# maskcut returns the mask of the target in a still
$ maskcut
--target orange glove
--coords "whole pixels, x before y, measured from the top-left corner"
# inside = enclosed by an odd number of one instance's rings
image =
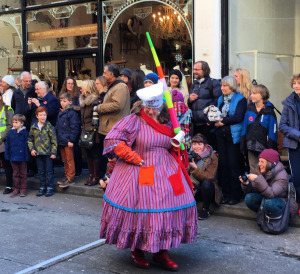
[[[114,149],[114,153],[120,157],[118,158],[125,160],[125,161],[136,165],[140,165],[142,161],[141,157],[134,151],[132,151],[132,149],[126,145],[124,141],[121,141]]]

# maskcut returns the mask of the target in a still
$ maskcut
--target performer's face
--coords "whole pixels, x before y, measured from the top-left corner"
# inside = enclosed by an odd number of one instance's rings
[[[159,114],[159,109],[161,108],[150,108],[145,106],[144,109],[145,114],[150,117],[150,118],[155,119],[157,118]]]

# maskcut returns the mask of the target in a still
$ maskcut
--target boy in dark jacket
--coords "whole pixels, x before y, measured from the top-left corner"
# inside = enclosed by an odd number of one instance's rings
[[[56,157],[57,149],[57,142],[55,128],[47,120],[47,109],[44,107],[38,107],[36,110],[36,115],[38,122],[33,123],[30,130],[28,138],[28,145],[31,155],[36,158],[37,165],[40,182],[40,189],[36,196],[40,196],[44,195],[47,197],[54,195],[55,191],[54,179],[53,172],[53,161]],[[48,181],[48,185],[47,187],[46,180],[46,176]]]
[[[72,103],[72,96],[68,93],[64,93],[60,95],[60,100],[61,108],[58,116],[57,127],[57,133],[58,143],[61,154],[62,160],[64,164],[65,174],[65,178],[61,181],[58,182],[60,188],[65,188],[74,183],[75,169],[75,164],[73,155],[73,151],[74,143],[78,142],[79,135],[80,131],[80,123],[79,116],[73,108]]]
[[[26,119],[24,115],[20,114],[15,114],[13,117],[13,127],[8,133],[5,146],[5,158],[11,161],[11,165],[12,165],[15,182],[15,190],[11,193],[11,197],[16,197],[19,193],[21,198],[26,196],[27,180],[27,162],[29,159],[29,152],[27,144],[28,138],[28,132],[24,124]]]

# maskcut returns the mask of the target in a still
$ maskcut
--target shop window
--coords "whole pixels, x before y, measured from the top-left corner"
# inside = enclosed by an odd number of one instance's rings
[[[23,67],[22,54],[22,48],[21,15],[17,13],[13,14],[7,14],[0,16],[0,28],[1,32],[0,49],[0,75],[2,76],[8,74],[19,74]]]
[[[232,76],[236,68],[242,68],[246,69],[250,72],[251,78],[256,80],[260,84],[264,84],[270,90],[271,100],[277,108],[282,109],[281,101],[286,98],[291,91],[289,83],[290,77],[293,73],[299,73],[300,69],[300,39],[299,35],[300,27],[300,0],[289,0],[285,1],[275,0],[267,0],[263,1],[255,0],[251,1],[243,0],[231,0],[233,1],[229,1],[229,72]]]
[[[30,71],[33,80],[50,82],[51,86],[51,91],[53,91],[53,94],[58,95],[58,89],[57,91],[58,85],[58,80],[57,61],[55,60],[48,60],[44,61],[30,62]]]
[[[34,11],[27,11],[28,37],[28,52],[44,52],[66,50],[70,50],[82,48],[90,48],[98,46],[97,29],[97,6],[95,2],[91,3],[87,3],[49,8],[51,9],[45,9]]]
[[[11,11],[15,9],[20,9],[21,7],[21,0],[1,0],[0,3],[0,12]]]
[[[146,72],[150,70],[156,72],[156,68],[145,33],[149,32],[165,74],[167,76],[172,69],[176,66],[186,75],[190,76],[192,72],[191,68],[192,56],[193,35],[192,30],[193,1],[184,0],[182,1],[128,1],[111,0],[102,2],[104,52],[104,59],[105,63],[115,62],[121,67],[126,67],[132,69],[142,69]]]

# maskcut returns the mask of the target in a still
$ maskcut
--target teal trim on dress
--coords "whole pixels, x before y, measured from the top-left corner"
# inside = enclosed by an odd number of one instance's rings
[[[169,208],[163,209],[134,209],[121,206],[114,203],[107,198],[105,194],[103,197],[105,201],[111,205],[112,206],[122,210],[134,213],[158,213],[175,211],[183,209],[194,206],[196,203],[196,201],[193,202],[189,204],[178,207]]]

